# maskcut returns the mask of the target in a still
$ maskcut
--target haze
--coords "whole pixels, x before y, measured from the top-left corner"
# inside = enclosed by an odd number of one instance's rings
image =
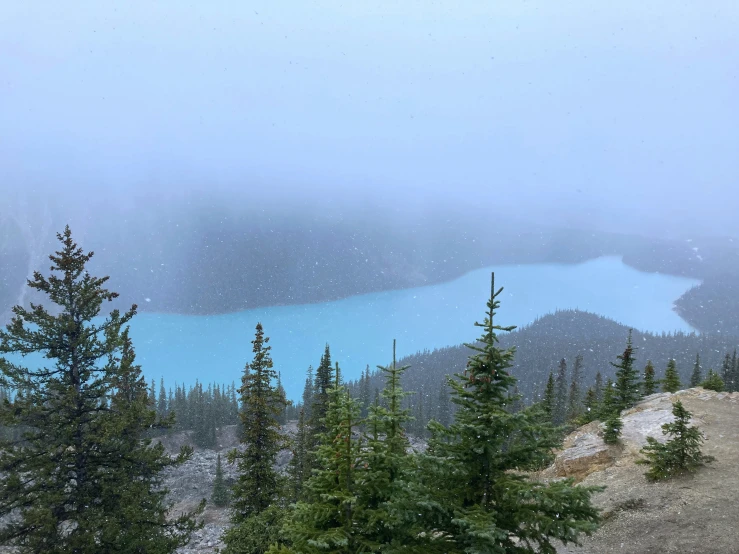
[[[56,190],[70,206],[96,188],[125,195],[175,194],[194,189],[217,190],[220,196],[246,202],[273,195],[284,204],[309,198],[355,206],[366,200],[404,206],[485,204],[532,222],[662,235],[739,234],[735,210],[739,119],[737,73],[739,6],[735,1],[569,2],[443,2],[219,1],[186,3],[172,0],[122,3],[97,0],[86,2],[6,2],[0,10],[0,184],[7,192]]]

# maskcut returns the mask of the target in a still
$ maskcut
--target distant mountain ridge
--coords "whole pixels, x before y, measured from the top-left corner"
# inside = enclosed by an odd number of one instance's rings
[[[91,270],[111,276],[110,287],[121,293],[119,307],[136,302],[143,311],[200,315],[235,312],[265,306],[323,302],[366,293],[428,285],[453,279],[475,269],[496,264],[551,263],[575,263],[606,255],[622,255],[625,263],[637,269],[705,279],[705,283],[679,301],[679,314],[697,328],[739,333],[739,295],[726,294],[739,279],[739,243],[718,239],[675,242],[609,233],[538,227],[521,228],[504,224],[491,226],[478,210],[469,214],[436,212],[405,218],[398,210],[375,218],[360,213],[330,214],[227,209],[223,206],[195,202],[167,204],[135,212],[125,218],[104,218],[78,225],[80,232],[73,230],[82,247],[96,251]],[[32,269],[47,269],[46,257],[54,247],[53,232],[61,229],[65,222],[43,216],[42,220],[0,217],[0,314],[8,315],[11,305],[30,298],[21,292]],[[718,318],[706,306],[706,298],[722,312]]]

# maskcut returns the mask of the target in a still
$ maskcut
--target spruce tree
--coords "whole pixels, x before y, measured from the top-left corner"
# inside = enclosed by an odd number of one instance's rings
[[[613,381],[609,378],[606,382],[603,388],[603,395],[602,400],[600,403],[600,410],[598,416],[599,420],[605,421],[614,411],[616,403],[614,385]]]
[[[302,396],[302,404],[304,412],[304,416],[306,419],[306,423],[311,421],[312,408],[314,392],[314,388],[313,366],[308,366],[306,379]]]
[[[278,371],[277,376],[277,384],[276,388],[278,401],[278,407],[280,411],[277,418],[279,425],[285,425],[287,421],[287,410],[291,403],[288,399],[287,401],[286,392],[282,384],[281,375]]]
[[[668,363],[664,378],[662,381],[662,388],[663,392],[668,392],[672,393],[676,392],[682,388],[679,376],[676,367],[676,363],[674,359],[671,359]]]
[[[332,374],[331,357],[329,345],[326,343],[324,354],[322,355],[320,363],[316,371],[313,392],[313,398],[310,424],[312,436],[312,446],[315,447],[318,437],[326,432],[325,421],[328,408],[329,398],[329,391],[332,385]]]
[[[290,478],[291,497],[294,502],[300,499],[305,481],[310,477],[310,469],[308,465],[308,432],[304,408],[300,408],[296,436],[292,446],[292,455],[288,468],[288,474]]]
[[[542,459],[549,459],[556,443],[548,429],[536,423],[527,410],[512,414],[507,408],[509,391],[516,383],[509,371],[513,363],[514,349],[503,350],[498,345],[497,331],[510,331],[514,327],[499,327],[493,320],[502,288],[496,292],[493,285],[484,322],[475,324],[484,330],[478,344],[467,345],[474,353],[470,358],[465,373],[449,383],[453,391],[453,400],[459,407],[453,424],[446,428],[434,424],[427,453],[420,458],[420,475],[429,498],[422,498],[411,512],[416,519],[409,531],[417,551],[456,553],[469,552],[508,552],[529,553],[554,550],[553,541],[576,542],[580,533],[589,533],[597,527],[598,511],[591,505],[590,496],[594,489],[573,485],[572,479],[543,484],[521,472],[541,466]]]
[[[555,382],[553,373],[550,371],[544,394],[541,404],[542,410],[547,422],[552,423],[554,419],[555,405],[556,401],[555,392]]]
[[[642,386],[643,388],[643,395],[648,396],[655,393],[657,390],[657,382],[655,379],[655,370],[651,360],[648,360],[644,370],[644,378]]]
[[[603,381],[601,373],[597,371],[594,386],[594,391],[598,404],[601,404],[603,401],[604,390],[603,389]]]
[[[166,391],[164,387],[164,382],[163,377],[160,381],[160,386],[159,393],[157,401],[157,407],[156,411],[158,419],[164,419],[168,412],[167,396]]]
[[[603,439],[606,444],[614,444],[618,442],[623,425],[620,413],[616,411],[612,411],[603,423],[604,430],[603,435]]]
[[[614,444],[618,442],[623,424],[620,416],[621,410],[621,404],[615,383],[609,378],[606,383],[600,410],[600,418],[603,422],[603,427],[604,431],[603,435],[604,441],[608,444]]]
[[[582,355],[577,355],[575,359],[569,392],[568,403],[568,410],[567,419],[570,421],[575,421],[581,416],[583,407],[582,403],[581,392],[582,366]]]
[[[127,326],[136,313],[136,305],[123,314],[114,309],[106,318],[100,318],[103,304],[118,297],[104,287],[108,277],[98,278],[87,273],[86,266],[93,256],[77,246],[68,227],[58,237],[62,248],[51,256],[51,275],[46,277],[37,271],[27,285],[45,295],[54,306],[49,312],[41,305],[15,306],[11,322],[0,333],[0,354],[41,354],[44,360],[27,367],[0,357],[1,379],[16,396],[0,405],[0,425],[23,430],[19,441],[0,440],[0,517],[6,519],[0,527],[0,544],[18,547],[20,552],[59,554],[73,552],[81,554],[102,552],[121,553],[151,552],[168,553],[188,543],[190,533],[197,527],[193,512],[169,520],[162,470],[186,462],[192,451],[184,448],[176,458],[167,457],[161,444],[152,445],[146,431],[156,424],[156,413],[136,359]]]
[[[724,383],[719,374],[713,371],[713,369],[709,369],[706,379],[700,383],[700,386],[707,390],[711,390],[716,392],[720,392],[724,391]]]
[[[215,476],[211,499],[214,504],[219,507],[223,507],[227,505],[229,501],[229,490],[225,483],[220,453],[218,452]]]
[[[426,416],[424,408],[423,393],[419,391],[418,396],[418,400],[416,406],[416,412],[414,418],[414,429],[416,437],[424,438],[426,435],[426,425],[428,421]]]
[[[614,404],[615,408],[618,412],[633,407],[641,397],[641,388],[638,371],[634,367],[634,349],[632,341],[632,331],[630,330],[628,336],[626,348],[622,354],[617,357],[620,362],[610,364],[616,368]]]
[[[690,380],[690,387],[698,387],[703,380],[700,362],[700,355],[696,353],[696,358]]]
[[[445,381],[441,382],[439,389],[436,420],[443,426],[448,426],[451,422],[451,409],[449,391]]]
[[[558,426],[560,426],[564,424],[567,418],[568,397],[567,378],[567,364],[564,358],[560,360],[560,361],[555,384],[555,394],[553,414],[553,423]]]
[[[396,362],[396,344],[393,340],[393,363],[386,367],[379,367],[385,378],[385,385],[382,394],[384,405],[377,403],[371,408],[366,424],[365,443],[358,460],[357,485],[356,491],[357,495],[355,525],[365,552],[381,552],[400,540],[405,524],[395,516],[406,503],[409,492],[408,485],[410,478],[407,449],[409,445],[405,430],[406,425],[412,421],[410,410],[402,408],[403,402],[410,394],[403,391],[401,385],[402,376],[409,366],[398,366]]]
[[[730,353],[726,353],[723,363],[722,367],[721,378],[724,383],[730,383],[732,379],[732,372],[733,374],[732,365],[732,357]]]
[[[362,385],[360,389],[360,399],[362,406],[362,411],[363,417],[367,415],[370,406],[372,401],[371,396],[371,374],[369,365],[367,365],[363,374],[363,378]]]
[[[242,409],[240,416],[242,425],[240,442],[244,447],[244,452],[234,449],[227,455],[230,463],[237,462],[238,476],[232,491],[232,523],[236,526],[243,523],[249,518],[266,510],[275,500],[280,489],[280,479],[274,468],[276,457],[283,443],[277,419],[283,408],[282,399],[276,388],[275,382],[277,377],[270,354],[269,338],[264,336],[262,324],[258,323],[256,327],[255,338],[252,342],[254,356],[252,361],[246,365],[239,392],[241,399]],[[235,534],[226,533],[225,540],[228,547],[230,543]]]
[[[317,553],[340,554],[351,552],[361,552],[362,539],[355,524],[357,503],[356,488],[356,465],[361,444],[353,436],[352,427],[357,424],[359,416],[359,406],[341,383],[339,368],[337,363],[332,386],[327,391],[326,413],[323,423],[325,430],[320,436],[315,457],[315,469],[304,487],[304,499],[297,502],[285,522],[282,533],[292,548],[273,549],[269,552]]]
[[[649,469],[645,474],[648,479],[654,481],[666,479],[685,473],[692,473],[706,463],[713,461],[714,457],[703,455],[700,448],[704,438],[700,430],[693,426],[689,425],[692,414],[686,410],[679,399],[673,405],[674,422],[662,424],[663,433],[671,438],[666,443],[662,444],[652,437],[647,437],[647,444],[641,451],[645,458],[637,461],[639,463],[649,465]]]
[[[586,393],[584,403],[584,409],[577,421],[581,426],[597,419],[597,416],[599,408],[595,392],[593,388],[589,388]]]

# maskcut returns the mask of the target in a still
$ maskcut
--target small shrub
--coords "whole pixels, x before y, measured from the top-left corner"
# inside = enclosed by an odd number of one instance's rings
[[[700,449],[700,444],[704,441],[704,437],[700,430],[689,425],[692,414],[685,409],[679,400],[674,403],[672,412],[676,421],[662,425],[663,433],[671,437],[664,445],[652,437],[647,437],[647,444],[640,452],[646,457],[636,462],[650,466],[645,475],[651,481],[664,480],[680,474],[694,472],[701,466],[715,459],[710,456],[703,455]]]

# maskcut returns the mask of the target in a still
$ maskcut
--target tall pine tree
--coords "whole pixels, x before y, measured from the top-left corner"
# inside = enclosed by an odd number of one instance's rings
[[[700,362],[700,355],[696,353],[696,358],[691,375],[690,382],[690,387],[695,387],[699,386],[703,379],[702,376],[702,372]]]
[[[243,452],[235,449],[228,453],[229,463],[237,462],[238,476],[232,492],[232,523],[236,526],[243,523],[250,517],[259,514],[268,508],[276,499],[281,488],[280,479],[274,467],[277,454],[284,442],[279,430],[278,418],[284,406],[283,399],[276,387],[276,374],[270,354],[269,338],[265,337],[262,324],[258,323],[256,327],[255,338],[252,342],[254,356],[252,361],[246,366],[239,391],[241,397],[242,409],[240,414],[242,427],[240,441],[244,448]],[[228,532],[225,537],[226,546],[231,546],[230,541],[239,534]]]
[[[398,366],[396,362],[396,344],[393,340],[393,363],[386,367],[379,367],[385,378],[385,385],[382,394],[384,401],[383,406],[378,403],[371,407],[366,425],[367,431],[365,435],[366,448],[362,449],[358,464],[357,481],[362,485],[357,487],[357,514],[355,521],[365,552],[382,552],[400,539],[402,532],[406,527],[405,523],[394,516],[400,511],[398,507],[404,505],[409,494],[408,481],[410,477],[407,450],[409,444],[405,432],[405,426],[411,421],[410,410],[402,408],[403,400],[410,395],[403,391],[401,385],[402,376],[409,366]]]
[[[642,388],[639,379],[639,374],[634,365],[634,349],[632,341],[632,331],[630,330],[628,335],[627,344],[624,352],[617,357],[619,361],[618,363],[610,362],[616,369],[615,391],[614,399],[615,403],[614,407],[618,412],[633,407],[642,395]]]
[[[36,271],[28,286],[46,295],[55,308],[48,312],[42,305],[15,306],[13,319],[0,336],[0,354],[41,354],[37,363],[27,367],[0,357],[0,371],[3,380],[15,394],[13,401],[0,405],[0,424],[22,430],[21,441],[0,441],[0,517],[12,516],[0,526],[0,544],[18,546],[22,552],[58,554],[72,552],[81,554],[103,552],[120,553],[153,552],[169,553],[188,542],[190,534],[197,526],[191,512],[173,520],[167,517],[166,489],[162,486],[161,471],[186,461],[192,452],[186,448],[174,459],[166,455],[160,443],[153,447],[145,432],[155,424],[156,415],[147,386],[141,374],[126,327],[137,311],[135,306],[123,314],[114,309],[106,318],[99,318],[103,305],[118,296],[104,287],[108,277],[98,278],[87,273],[86,266],[93,256],[77,246],[68,227],[58,237],[62,248],[51,257],[51,275],[47,277]]]
[[[558,426],[562,425],[566,422],[567,416],[568,399],[567,374],[567,364],[564,358],[560,360],[560,361],[555,383],[555,394],[553,414],[553,423]]]
[[[350,552],[361,552],[362,537],[355,523],[357,506],[356,485],[356,465],[361,444],[353,436],[352,427],[358,423],[360,409],[357,401],[352,398],[341,382],[339,369],[337,363],[332,386],[327,391],[326,414],[323,421],[324,432],[319,436],[318,446],[315,456],[315,468],[304,486],[304,499],[297,502],[284,525],[283,534],[291,545],[291,549],[273,549],[269,552],[284,552],[342,554]]]
[[[568,420],[573,421],[577,420],[581,415],[583,410],[581,394],[582,366],[582,355],[577,355],[574,363],[569,393],[568,404]]]
[[[497,298],[503,289],[496,291],[493,285],[484,322],[475,324],[484,330],[479,343],[467,346],[475,352],[469,359],[466,372],[450,382],[453,392],[453,400],[459,407],[453,424],[446,429],[435,424],[427,453],[421,460],[421,476],[429,497],[418,502],[411,513],[420,515],[410,533],[416,549],[453,554],[465,552],[508,552],[529,553],[554,550],[553,541],[576,542],[579,534],[594,531],[598,520],[598,513],[589,500],[593,489],[575,486],[570,479],[547,484],[531,479],[523,471],[541,466],[542,460],[549,458],[556,442],[545,428],[536,423],[527,410],[515,413],[507,409],[509,393],[516,380],[508,372],[513,363],[514,349],[504,350],[498,346],[497,331],[510,331],[514,327],[500,327],[494,323],[495,312],[499,305]]]

